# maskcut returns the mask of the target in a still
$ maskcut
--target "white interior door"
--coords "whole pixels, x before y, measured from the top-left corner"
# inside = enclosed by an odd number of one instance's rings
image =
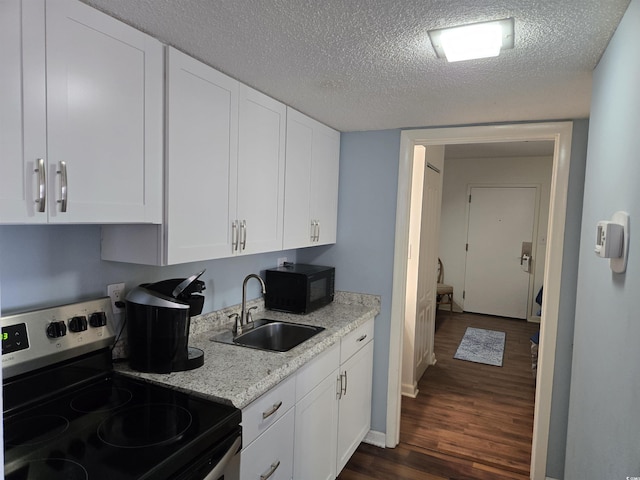
[[[523,242],[532,242],[535,215],[536,187],[472,187],[470,196],[464,301],[464,311],[522,319],[527,319],[527,304],[531,274],[524,270],[520,261]]]
[[[410,214],[410,235],[411,239],[410,256],[407,265],[407,277],[403,355],[402,380],[402,394],[414,397],[418,394],[417,383],[429,365],[435,363],[434,346],[436,297],[437,284],[436,279],[442,182],[441,172],[444,164],[444,146],[416,146],[414,156],[411,209]]]

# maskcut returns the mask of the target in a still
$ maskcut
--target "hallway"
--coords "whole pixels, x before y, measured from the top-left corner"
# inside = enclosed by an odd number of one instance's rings
[[[538,329],[538,325],[522,321],[473,314],[438,312],[435,345],[437,364],[429,368],[419,383],[420,393],[416,399],[403,397],[400,444],[396,449],[382,449],[362,444],[340,476],[339,480],[382,479],[463,479],[486,480],[528,479],[530,457],[535,389],[531,369],[529,337]],[[452,359],[467,326],[507,332],[503,368]]]

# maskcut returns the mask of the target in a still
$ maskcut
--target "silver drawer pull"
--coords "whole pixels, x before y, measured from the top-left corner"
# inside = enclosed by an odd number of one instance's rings
[[[246,247],[247,237],[247,225],[245,220],[242,220],[241,224],[240,225],[240,233],[241,231],[240,238],[241,238],[240,243],[241,250],[244,251]]]
[[[348,380],[347,375],[347,371],[345,371],[344,374],[341,374],[341,377],[344,378],[344,382],[343,384],[341,380],[342,388],[341,397],[344,396],[346,396],[347,392],[347,384]]]
[[[56,172],[61,176],[60,181],[60,190],[61,196],[60,200],[57,200],[61,207],[60,210],[63,213],[67,212],[68,185],[67,174],[67,167],[65,161],[59,161],[60,169]]]
[[[46,200],[46,166],[43,158],[39,158],[37,161],[37,167],[34,171],[38,173],[38,198],[36,202],[38,205],[38,212],[45,212]]]
[[[276,471],[280,464],[279,460],[275,461],[277,462],[272,463],[268,471],[260,476],[260,480],[266,480],[272,476],[275,471]]]
[[[361,342],[367,338],[367,334],[365,334],[363,335],[357,339],[357,342]]]
[[[275,413],[282,405],[282,401],[281,401],[276,404],[275,404],[268,410],[262,413],[263,419],[263,420],[266,419]]]
[[[234,252],[238,250],[238,223],[236,219],[232,223],[232,252]]]

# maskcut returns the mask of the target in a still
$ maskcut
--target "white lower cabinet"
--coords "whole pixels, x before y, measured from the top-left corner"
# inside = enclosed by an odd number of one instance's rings
[[[243,440],[243,449],[241,453],[240,470],[240,480],[257,480],[261,479],[280,480],[288,480],[292,478],[293,468],[293,447],[295,412],[293,408],[295,401],[295,375],[288,378],[243,409],[242,414]]]
[[[342,395],[339,401],[339,414],[337,448],[337,463],[336,476],[340,473],[370,429],[372,380],[373,346],[373,341],[367,341],[362,348],[345,362],[341,363]]]
[[[342,339],[341,343],[331,348],[298,372],[296,388],[296,415],[294,457],[294,478],[308,480],[331,480],[335,479],[366,435],[370,428],[373,351],[373,334],[374,320],[372,319]]]
[[[262,435],[242,450],[240,476],[241,480],[290,480],[293,476],[294,427],[295,409],[290,409],[279,419]]]
[[[343,468],[370,429],[374,323],[372,318],[301,368],[293,375],[243,409],[243,446],[240,464],[240,479],[245,480],[287,479],[306,480],[334,480]]]
[[[294,478],[309,480],[333,480],[336,475],[336,461],[337,451],[336,446],[338,423],[338,401],[339,387],[338,383],[339,351],[339,344],[324,352],[316,359],[303,367],[297,374],[296,395],[296,419],[294,453]]]

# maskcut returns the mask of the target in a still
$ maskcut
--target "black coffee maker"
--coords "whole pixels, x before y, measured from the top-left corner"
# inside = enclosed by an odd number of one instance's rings
[[[205,297],[198,294],[205,290],[205,283],[197,279],[204,273],[204,270],[187,278],[166,280],[149,284],[142,284],[129,292],[126,297],[126,313],[129,350],[129,361],[132,369],[144,372],[165,373],[195,369],[204,364],[204,352],[199,349],[188,347],[190,317],[201,313]]]

